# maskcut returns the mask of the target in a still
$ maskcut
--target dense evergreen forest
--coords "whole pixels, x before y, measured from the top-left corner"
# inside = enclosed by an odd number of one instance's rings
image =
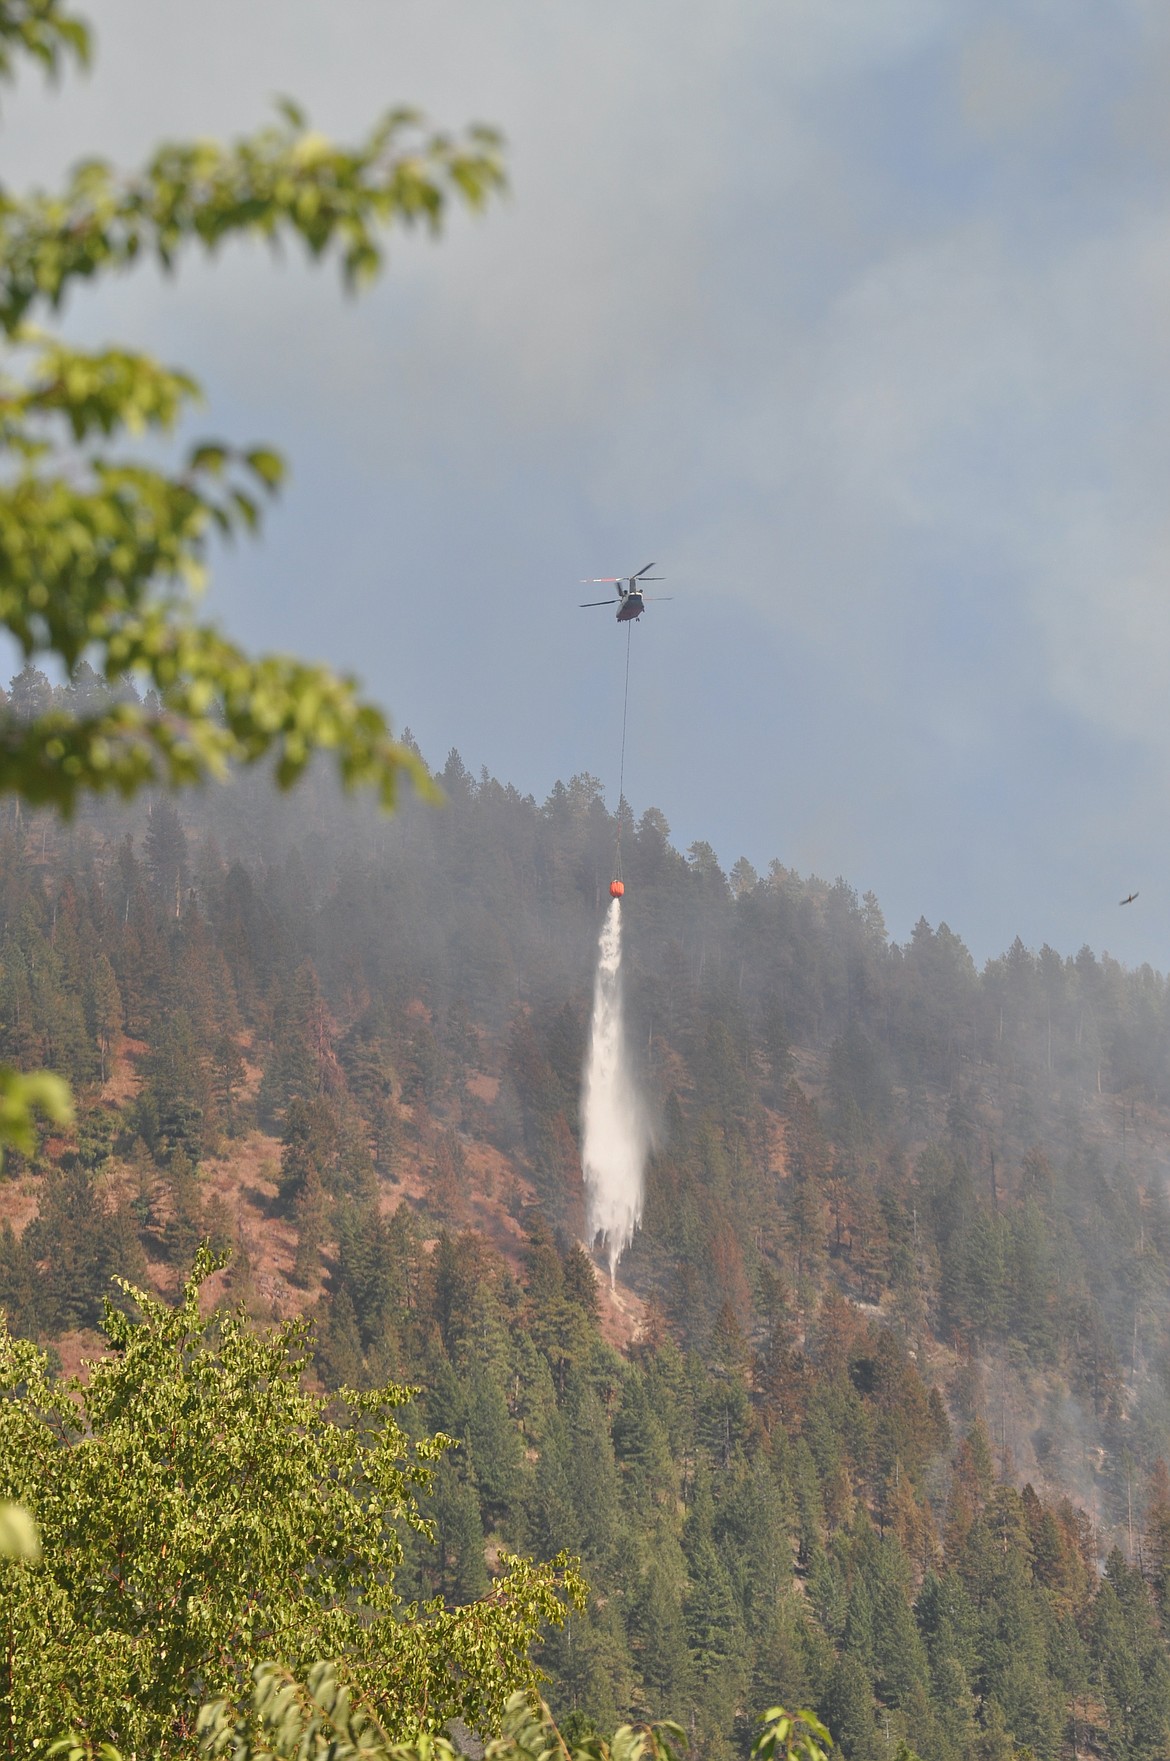
[[[409,1424],[461,1439],[437,1476],[434,1547],[408,1533],[406,1577],[420,1596],[480,1596],[506,1551],[580,1556],[590,1603],[543,1647],[552,1705],[571,1731],[652,1715],[679,1718],[701,1758],[747,1753],[753,1712],[778,1701],[815,1707],[850,1761],[885,1761],[904,1744],[927,1761],[1170,1754],[1170,986],[1098,955],[1014,946],[979,972],[957,933],[920,922],[904,947],[889,939],[876,898],[783,868],[723,870],[706,844],[680,854],[654,808],[623,826],[628,1010],[639,1079],[656,1119],[642,1227],[612,1289],[584,1245],[577,1114],[595,950],[617,827],[595,779],[578,776],[538,803],[451,756],[440,775],[446,806],[407,801],[391,821],[349,803],[317,772],[287,798],[256,776],[178,800],[89,805],[69,824],[7,804],[0,827],[0,1059],[66,1073],[79,1101],[77,1128],[7,1162],[0,1184],[0,1301],[13,1331],[51,1345],[65,1366],[90,1349],[115,1272],[174,1291],[204,1236],[233,1251],[220,1294],[261,1318],[310,1313],[322,1389],[404,1380],[421,1389]],[[13,711],[34,714],[52,688],[29,668],[10,687]]]

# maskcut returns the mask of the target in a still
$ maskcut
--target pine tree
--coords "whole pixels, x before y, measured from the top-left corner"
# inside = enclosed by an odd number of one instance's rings
[[[899,1545],[893,1537],[887,1537],[868,1555],[872,1561],[870,1590],[874,1617],[874,1680],[877,1693],[886,1704],[908,1710],[925,1687],[928,1671],[926,1652],[910,1608],[910,1567]]]
[[[828,1677],[832,1654],[823,1636],[810,1631],[804,1598],[792,1590],[780,1596],[756,1626],[749,1700],[754,1707],[781,1704],[788,1706],[810,1706],[820,1697]]]
[[[457,1606],[470,1602],[487,1592],[488,1584],[484,1555],[484,1537],[477,1500],[467,1459],[458,1460],[447,1454],[439,1464],[434,1487],[433,1512],[437,1533],[437,1559],[435,1575],[435,1592]]]
[[[565,1547],[580,1557],[584,1546],[584,1536],[569,1469],[570,1440],[567,1426],[560,1412],[553,1412],[545,1430],[536,1467],[533,1494],[525,1512],[523,1544],[531,1551],[547,1555]]]
[[[564,1291],[567,1298],[579,1304],[590,1319],[596,1322],[600,1308],[597,1274],[592,1260],[579,1243],[573,1243],[563,1258]]]
[[[169,1263],[184,1269],[192,1263],[196,1251],[207,1232],[207,1223],[202,1185],[197,1166],[183,1149],[179,1148],[172,1154],[160,1179],[160,1193],[166,1213],[162,1231],[163,1250]]]
[[[555,1707],[584,1716],[578,1728],[585,1730],[596,1721],[601,1728],[611,1728],[630,1705],[635,1695],[635,1671],[618,1610],[612,1601],[602,1606],[592,1599],[583,1613],[571,1617],[542,1650],[559,1689],[554,1696]]]
[[[284,985],[273,1012],[273,1049],[262,1079],[259,1098],[260,1110],[267,1120],[275,1120],[296,1097],[305,1100],[341,1092],[344,1082],[342,1069],[334,1049],[335,1030],[312,962],[304,959],[290,982]]]
[[[48,1173],[42,1186],[39,1213],[25,1231],[23,1246],[38,1269],[38,1304],[42,1325],[55,1333],[79,1327],[95,1327],[101,1320],[106,1299],[118,1296],[111,1282],[115,1276],[131,1278],[140,1275],[144,1257],[131,1216],[124,1207],[110,1204],[97,1192],[87,1172],[79,1166]]]
[[[332,1391],[341,1387],[362,1388],[367,1385],[366,1368],[360,1329],[348,1287],[342,1286],[328,1301],[323,1322],[319,1322],[316,1339],[315,1359],[324,1386]]]
[[[684,1544],[688,1562],[689,1584],[685,1604],[685,1618],[699,1699],[711,1706],[737,1670],[743,1669],[745,1647],[742,1614],[728,1573],[713,1537],[714,1512],[708,1486],[701,1480],[687,1521]]]
[[[655,1556],[634,1590],[630,1615],[630,1629],[634,1659],[642,1684],[644,1713],[649,1717],[677,1716],[687,1704],[691,1693],[691,1661],[678,1581]]]
[[[595,1582],[608,1581],[610,1571],[619,1563],[625,1543],[624,1525],[620,1515],[617,1470],[605,1415],[598,1396],[581,1375],[573,1373],[567,1386],[565,1408],[568,1438],[566,1478],[576,1513],[575,1529],[581,1540],[580,1553],[588,1576]]]
[[[501,1521],[520,1499],[525,1478],[522,1443],[509,1413],[503,1387],[487,1361],[469,1354],[465,1375],[466,1399],[466,1432],[475,1466],[477,1487],[483,1507],[493,1520]]]
[[[1170,1622],[1170,1473],[1164,1458],[1159,1456],[1154,1464],[1145,1521],[1145,1548],[1146,1572],[1152,1587],[1165,1630]]]
[[[144,843],[144,858],[153,893],[166,915],[177,919],[181,916],[184,899],[190,883],[190,869],[187,839],[176,809],[169,797],[161,794],[151,803]]]
[[[294,1210],[311,1178],[315,1177],[317,1188],[323,1190],[327,1173],[331,1177],[338,1143],[338,1122],[336,1112],[327,1100],[319,1095],[308,1097],[297,1095],[290,1101],[283,1124],[279,1192],[281,1208]]]
[[[875,1725],[872,1687],[864,1669],[856,1657],[844,1653],[833,1666],[818,1706],[818,1711],[830,1729],[846,1761],[881,1761],[881,1751]]]
[[[1088,1636],[1092,1664],[1105,1701],[1108,1718],[1108,1751],[1110,1756],[1129,1761],[1156,1761],[1170,1750],[1170,1667],[1158,1640],[1153,1608],[1145,1584],[1115,1548],[1107,1563],[1105,1577],[1093,1603]]]
[[[24,1240],[16,1235],[6,1220],[0,1228],[0,1309],[11,1333],[33,1339],[40,1331],[42,1306],[40,1285],[35,1262]]]
[[[100,1066],[100,1079],[103,1084],[107,1081],[114,1056],[116,1056],[123,1018],[122,998],[111,962],[104,952],[98,951],[88,963],[86,1007],[87,1020],[98,1047]]]
[[[305,1289],[314,1286],[319,1274],[321,1249],[326,1237],[328,1214],[328,1201],[323,1181],[315,1165],[310,1166],[292,1207],[292,1217],[296,1234],[296,1247],[292,1275],[294,1283]]]
[[[46,714],[52,708],[53,700],[52,688],[47,676],[33,665],[31,661],[27,661],[22,670],[10,679],[7,706],[10,713],[22,722],[30,722]]]

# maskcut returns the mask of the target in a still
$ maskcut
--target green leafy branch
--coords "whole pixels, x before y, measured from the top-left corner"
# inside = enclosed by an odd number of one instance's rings
[[[0,12],[0,78],[9,79],[14,76],[16,56],[24,54],[39,62],[51,76],[57,73],[65,56],[70,55],[82,65],[88,65],[90,54],[90,33],[84,22],[69,13],[61,0],[7,0]]]
[[[0,714],[0,787],[17,787],[25,800],[71,812],[81,794],[113,791],[128,797],[147,784],[178,786],[225,778],[232,763],[250,763],[272,753],[275,779],[284,788],[297,781],[317,751],[332,751],[346,787],[372,786],[382,806],[393,807],[404,775],[426,799],[439,794],[418,756],[394,740],[382,712],[359,698],[354,680],[277,654],[253,659],[213,627],[183,622],[155,607],[150,616],[125,624],[106,646],[105,667],[114,679],[131,670],[144,674],[158,693],[156,705],[114,699],[96,714],[78,717],[54,710],[29,723]]]
[[[366,1702],[340,1677],[336,1664],[321,1661],[313,1666],[303,1683],[277,1663],[264,1663],[256,1669],[249,1713],[236,1718],[225,1701],[211,1702],[201,1710],[198,1726],[201,1751],[205,1757],[230,1757],[230,1761],[462,1761],[459,1752],[447,1737],[424,1732],[409,1743],[393,1743]],[[680,1726],[669,1723],[620,1727],[610,1739],[592,1735],[569,1747],[545,1704],[519,1691],[508,1698],[499,1733],[484,1748],[484,1761],[660,1761],[673,1761],[685,1738]]]
[[[131,262],[148,249],[169,262],[184,236],[211,247],[233,232],[299,233],[316,256],[338,242],[347,279],[355,283],[381,262],[377,231],[394,219],[437,225],[452,192],[476,207],[504,180],[493,132],[473,129],[463,147],[438,134],[404,145],[419,125],[412,112],[392,112],[358,151],[340,150],[305,130],[300,113],[288,105],[283,124],[229,150],[207,143],[163,148],[142,178],[119,184],[107,167],[83,166],[61,200],[0,198],[0,316],[27,371],[0,380],[0,444],[18,464],[0,491],[0,619],[30,659],[53,654],[72,670],[84,656],[113,686],[130,671],[157,694],[149,709],[119,701],[85,720],[55,713],[22,723],[10,714],[0,722],[0,787],[69,814],[85,792],[197,783],[275,753],[277,781],[289,787],[317,751],[332,751],[346,787],[371,787],[389,808],[405,775],[424,793],[435,793],[418,759],[392,739],[384,715],[362,699],[354,680],[276,655],[252,660],[212,626],[195,621],[184,593],[203,584],[210,539],[258,527],[262,499],[283,480],[283,460],[269,448],[234,449],[215,441],[194,447],[181,471],[169,472],[98,451],[69,460],[54,425],[74,448],[146,429],[168,432],[200,392],[193,378],[131,351],[72,349],[30,328],[20,316],[38,296],[57,303],[70,279]]]
[[[458,1608],[405,1602],[396,1584],[405,1527],[429,1539],[434,1531],[420,1502],[450,1441],[441,1435],[413,1440],[396,1415],[412,1391],[397,1386],[327,1397],[303,1389],[310,1323],[292,1320],[261,1334],[244,1313],[202,1313],[201,1289],[223,1260],[202,1249],[175,1307],[122,1281],[132,1313],[108,1306],[104,1328],[112,1352],[90,1364],[87,1380],[53,1381],[44,1352],[0,1328],[0,1498],[18,1503],[36,1519],[44,1555],[40,1566],[5,1561],[0,1625],[12,1662],[0,1712],[39,1730],[51,1704],[56,1729],[72,1727],[81,1746],[110,1739],[141,1753],[169,1752],[193,1730],[199,1700],[219,1695],[238,1709],[247,1702],[249,1672],[267,1656],[303,1672],[320,1656],[342,1659],[396,1739],[440,1728],[456,1713],[479,1728],[496,1729],[506,1695],[520,1684],[534,1691],[539,1677],[528,1655],[535,1639],[585,1602],[577,1561],[562,1555],[541,1564],[509,1558],[485,1598]]]
[[[417,757],[393,740],[383,712],[362,699],[354,680],[277,654],[253,659],[213,627],[194,618],[189,595],[203,584],[211,540],[258,528],[263,499],[281,484],[284,461],[272,450],[203,442],[177,471],[130,459],[109,444],[148,431],[169,434],[200,394],[192,377],[130,349],[82,350],[40,333],[29,321],[36,307],[57,309],[73,284],[150,259],[172,269],[186,242],[212,252],[233,236],[301,239],[311,258],[337,257],[347,287],[358,288],[382,266],[384,233],[394,224],[438,229],[452,199],[477,210],[505,184],[500,138],[479,124],[457,137],[430,130],[412,109],[393,109],[355,146],[338,145],[310,129],[302,112],[285,100],[277,121],[227,147],[209,141],[163,144],[140,172],[127,176],[94,159],[78,166],[62,191],[18,196],[0,188],[0,329],[10,343],[0,384],[0,622],[30,661],[46,655],[72,672],[85,658],[111,686],[111,701],[86,713],[0,714],[0,791],[69,814],[83,794],[222,779],[232,765],[273,757],[277,782],[290,786],[318,751],[332,752],[346,787],[370,787],[388,808],[403,776],[432,796],[434,789]],[[88,63],[90,32],[61,0],[0,0],[0,78],[11,78],[21,55],[56,73],[66,59]],[[37,1113],[56,1123],[69,1118],[68,1093],[52,1077],[0,1070],[0,1142],[33,1149]],[[117,690],[127,672],[150,688],[146,705]]]
[[[188,374],[165,368],[142,353],[111,348],[93,352],[67,346],[31,326],[22,326],[12,339],[14,348],[9,360],[19,360],[18,350],[29,355],[30,365],[23,381],[7,376],[0,382],[0,443],[30,460],[45,456],[53,446],[47,427],[48,418],[64,418],[76,443],[98,434],[108,437],[121,429],[137,434],[148,428],[170,430],[185,406],[200,399],[199,386]]]
[[[764,1728],[753,1744],[751,1761],[827,1761],[832,1739],[827,1728],[807,1709],[791,1715],[783,1707],[775,1706],[765,1711],[760,1721]]]
[[[0,1505],[0,1558],[18,1559],[35,1564],[40,1560],[40,1542],[36,1525],[30,1514],[23,1506],[11,1501],[2,1501]]]
[[[285,100],[279,121],[227,147],[211,141],[164,144],[137,176],[123,177],[104,161],[90,160],[76,167],[62,193],[0,197],[0,327],[12,336],[36,304],[58,307],[71,283],[151,257],[172,268],[185,241],[212,251],[232,235],[257,235],[275,244],[288,235],[298,237],[315,260],[336,250],[346,285],[354,289],[374,277],[384,261],[381,234],[393,223],[437,229],[452,196],[477,209],[505,186],[500,136],[486,125],[472,125],[461,138],[427,130],[420,113],[408,108],[390,109],[357,147],[342,147],[309,128],[301,111]]]
[[[65,1126],[73,1122],[74,1112],[68,1086],[61,1078],[48,1071],[22,1072],[0,1064],[0,1168],[3,1164],[3,1149],[7,1146],[27,1155],[33,1154],[37,1144],[37,1115],[52,1124]]]
[[[329,1662],[315,1663],[303,1683],[279,1664],[269,1662],[256,1667],[249,1711],[237,1716],[226,1701],[213,1701],[202,1708],[197,1725],[201,1750],[207,1758],[229,1757],[231,1761],[460,1761],[459,1752],[445,1736],[424,1733],[409,1743],[393,1743],[366,1702]],[[622,1726],[609,1738],[594,1734],[569,1745],[553,1720],[547,1704],[517,1692],[506,1702],[499,1734],[485,1745],[483,1761],[676,1761],[687,1740],[681,1726],[670,1722]],[[826,1761],[832,1740],[826,1727],[809,1711],[790,1714],[775,1706],[760,1720],[766,1727],[751,1749],[755,1761]]]

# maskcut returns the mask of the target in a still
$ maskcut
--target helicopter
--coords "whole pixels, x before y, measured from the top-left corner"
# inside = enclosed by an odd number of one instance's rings
[[[581,584],[606,584],[615,585],[618,591],[617,598],[596,602],[581,602],[581,609],[615,604],[619,607],[616,616],[618,622],[638,621],[644,610],[646,597],[641,589],[644,581],[656,581],[664,578],[650,576],[648,571],[655,566],[652,562],[635,574],[627,577],[593,578]],[[671,596],[650,596],[666,600]]]

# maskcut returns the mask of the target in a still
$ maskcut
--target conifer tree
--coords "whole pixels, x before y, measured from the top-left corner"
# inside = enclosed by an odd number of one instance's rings
[[[469,1356],[465,1377],[465,1415],[466,1433],[475,1463],[477,1488],[485,1513],[495,1521],[502,1520],[521,1499],[526,1477],[521,1440],[509,1413],[500,1377],[493,1373],[490,1362],[477,1356]]]
[[[688,1562],[689,1585],[686,1596],[685,1616],[698,1702],[711,1712],[722,1695],[724,1704],[737,1701],[746,1684],[742,1679],[745,1649],[742,1615],[729,1575],[714,1540],[714,1506],[705,1476],[698,1481],[695,1498],[687,1518],[683,1542]]]
[[[159,1182],[166,1215],[162,1232],[163,1248],[168,1261],[180,1269],[190,1265],[201,1242],[208,1233],[203,1193],[198,1167],[180,1147],[170,1157]]]
[[[88,1172],[78,1165],[49,1173],[43,1186],[38,1215],[29,1225],[22,1243],[30,1261],[37,1266],[38,1291],[37,1308],[41,1324],[54,1333],[99,1325],[114,1276],[140,1273],[144,1258],[132,1220],[123,1206],[109,1202],[95,1186]]]
[[[669,1572],[657,1547],[634,1591],[630,1613],[630,1631],[634,1658],[641,1682],[645,1708],[649,1716],[676,1715],[689,1703],[692,1690],[690,1656],[678,1574]]]
[[[881,1761],[881,1750],[875,1724],[872,1688],[862,1664],[852,1654],[846,1653],[839,1657],[832,1667],[819,1704],[819,1709],[846,1761]]]
[[[1165,1629],[1170,1625],[1170,1474],[1165,1459],[1159,1456],[1154,1465],[1145,1520],[1146,1543],[1145,1548],[1146,1570]]]
[[[564,1407],[567,1435],[566,1471],[569,1489],[577,1514],[576,1529],[581,1538],[580,1553],[588,1576],[599,1582],[608,1582],[610,1571],[618,1564],[624,1551],[625,1537],[620,1512],[617,1469],[604,1411],[596,1393],[581,1374],[575,1371],[569,1379]]]
[[[113,1059],[116,1055],[123,1022],[123,1004],[113,967],[107,955],[99,949],[88,962],[86,974],[86,1009],[88,1024],[98,1046],[100,1080],[104,1085],[109,1075]]]
[[[488,1580],[484,1557],[484,1538],[478,1503],[466,1457],[460,1461],[448,1454],[440,1463],[436,1474],[433,1504],[433,1516],[436,1532],[435,1590],[450,1604],[457,1606],[472,1602],[488,1590]]]
[[[40,1333],[42,1310],[41,1282],[35,1260],[25,1239],[18,1237],[6,1220],[0,1228],[0,1309],[13,1333],[25,1337],[35,1337]]]
[[[305,1179],[298,1192],[292,1207],[292,1218],[296,1234],[296,1246],[292,1275],[293,1281],[302,1288],[310,1288],[315,1284],[319,1273],[321,1249],[326,1236],[328,1205],[324,1184],[315,1165],[310,1165]]]
[[[144,842],[144,861],[155,897],[167,916],[177,919],[181,916],[186,892],[190,882],[190,869],[187,839],[174,803],[165,795],[160,795],[151,802]]]

